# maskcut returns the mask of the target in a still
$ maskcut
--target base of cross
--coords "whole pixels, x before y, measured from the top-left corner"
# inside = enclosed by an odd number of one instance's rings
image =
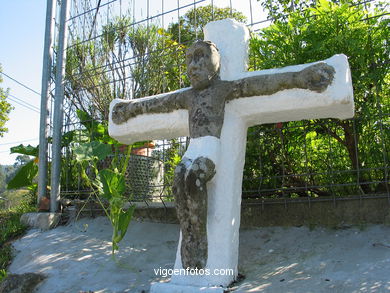
[[[221,293],[226,292],[226,288],[220,287],[198,287],[186,285],[180,285],[169,283],[153,283],[151,286],[150,293]]]

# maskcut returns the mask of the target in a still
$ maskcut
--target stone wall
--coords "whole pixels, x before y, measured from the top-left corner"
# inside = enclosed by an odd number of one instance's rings
[[[362,226],[368,224],[383,224],[390,225],[390,198],[383,196],[383,197],[361,198],[351,199],[332,201],[334,200],[311,200],[310,203],[306,200],[292,200],[286,201],[282,200],[270,202],[265,201],[259,204],[258,202],[243,201],[241,211],[241,227],[293,226],[306,226],[310,227],[321,226],[333,228],[345,228],[351,226]],[[134,215],[136,219],[148,221],[177,224],[176,213],[173,202],[168,202],[164,204],[160,203],[137,203],[137,208]],[[99,204],[91,204],[86,206],[85,210],[82,212],[82,216],[97,216],[101,215]],[[83,204],[76,205],[80,208]]]

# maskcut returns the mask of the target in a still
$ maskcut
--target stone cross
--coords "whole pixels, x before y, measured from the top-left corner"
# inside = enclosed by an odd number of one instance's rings
[[[318,118],[336,118],[343,119],[352,117],[354,112],[351,78],[347,58],[343,55],[336,55],[324,61],[311,64],[293,66],[277,69],[252,72],[246,72],[247,47],[250,34],[245,25],[228,19],[209,23],[205,28],[205,41],[196,43],[187,51],[187,70],[192,87],[169,93],[130,101],[114,100],[110,105],[109,134],[124,144],[147,139],[165,139],[187,136],[191,137],[190,144],[181,162],[176,169],[173,189],[181,231],[175,266],[176,272],[169,283],[152,283],[151,292],[222,292],[237,276],[241,194],[247,127],[259,124]],[[221,270],[229,270],[230,274],[217,274]]]

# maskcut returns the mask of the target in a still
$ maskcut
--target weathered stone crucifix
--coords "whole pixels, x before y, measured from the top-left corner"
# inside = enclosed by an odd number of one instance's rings
[[[205,28],[205,41],[198,41],[187,50],[187,71],[192,87],[169,93],[130,101],[116,100],[111,103],[109,134],[125,144],[147,139],[167,139],[182,136],[191,136],[190,144],[175,172],[173,191],[175,196],[176,208],[181,230],[181,235],[174,269],[190,268],[210,272],[203,275],[173,275],[170,283],[157,283],[152,286],[151,292],[197,292],[198,288],[206,286],[210,292],[224,292],[219,286],[226,287],[237,277],[238,247],[242,178],[244,163],[247,127],[258,124],[317,118],[349,118],[353,116],[353,94],[348,63],[345,55],[338,55],[321,62],[278,69],[250,72],[245,71],[249,34],[246,26],[229,19],[210,23]],[[231,269],[234,274],[220,275],[212,273],[221,269]]]

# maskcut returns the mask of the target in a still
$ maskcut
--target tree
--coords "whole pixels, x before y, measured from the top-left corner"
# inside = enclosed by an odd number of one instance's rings
[[[8,128],[5,127],[5,124],[9,119],[8,115],[13,108],[10,103],[7,102],[7,98],[9,93],[9,89],[4,90],[4,89],[0,87],[0,137],[4,137],[4,133],[8,132]],[[4,81],[3,80],[0,73],[0,84]],[[2,70],[1,64],[0,65],[0,72],[1,74]]]
[[[267,134],[269,155],[264,157],[261,169],[254,163],[247,162],[246,176],[251,178],[256,174],[281,174],[278,180],[285,180],[277,183],[288,189],[286,194],[308,195],[307,189],[316,195],[331,194],[344,195],[348,194],[380,192],[386,189],[386,172],[382,171],[385,157],[389,158],[390,125],[388,115],[390,108],[390,97],[388,57],[390,53],[388,41],[390,37],[389,28],[390,20],[379,16],[387,9],[381,2],[377,8],[370,12],[362,5],[351,5],[347,3],[336,4],[325,0],[319,0],[316,5],[308,4],[306,9],[292,12],[288,16],[275,19],[272,25],[264,29],[251,40],[252,68],[264,69],[311,62],[328,58],[335,54],[343,53],[348,56],[352,74],[355,104],[355,119],[341,121],[335,119],[284,123],[282,127],[271,125],[254,128],[248,132],[263,134],[248,142],[248,152],[256,156],[255,143],[265,143],[265,134]],[[333,182],[350,182],[352,187],[355,181],[357,188],[340,187],[335,191],[328,188],[307,188],[311,186],[328,185]],[[261,182],[271,191],[276,182]],[[320,175],[297,176],[293,174],[314,174]],[[269,3],[280,3],[285,1],[265,1]],[[274,11],[270,11],[271,16],[279,15]],[[307,186],[298,191],[297,186]],[[382,182],[375,184],[368,183],[374,181]],[[309,154],[310,162],[304,155]]]
[[[0,167],[0,194],[5,191],[6,187],[6,178],[5,169],[1,164]]]
[[[18,168],[26,164],[30,161],[31,161],[31,160],[30,156],[26,155],[18,155],[15,160],[14,167],[17,168]]]
[[[17,167],[16,169],[13,165],[7,165],[3,166],[3,167],[5,175],[6,179],[5,177],[5,182],[8,183],[13,177],[17,171]]]
[[[289,15],[294,12],[307,10],[306,9],[315,7],[319,1],[315,0],[256,0],[260,2],[265,11],[267,11],[269,19],[280,20],[284,21],[288,19]],[[344,0],[342,1],[336,0],[329,1],[336,4],[341,3],[346,3],[352,5],[356,5],[363,4],[362,1],[356,0]]]
[[[246,23],[247,19],[242,13],[234,9],[228,8],[219,8],[212,5],[205,6],[194,8],[188,11],[185,15],[180,17],[178,23],[170,24],[168,28],[168,33],[172,35],[172,39],[177,42],[187,45],[190,45],[190,43],[197,39],[203,40],[203,27],[209,22],[223,19],[228,18],[232,18],[242,23]]]
[[[68,50],[66,70],[66,96],[76,109],[84,111],[96,119],[108,121],[109,103],[115,98],[127,99],[153,95],[178,88],[180,84],[176,78],[179,74],[179,62],[184,58],[183,51],[178,43],[172,41],[167,33],[155,24],[143,25],[132,25],[131,16],[125,15],[119,18],[115,18],[101,28],[101,38],[84,41],[76,38]]]

